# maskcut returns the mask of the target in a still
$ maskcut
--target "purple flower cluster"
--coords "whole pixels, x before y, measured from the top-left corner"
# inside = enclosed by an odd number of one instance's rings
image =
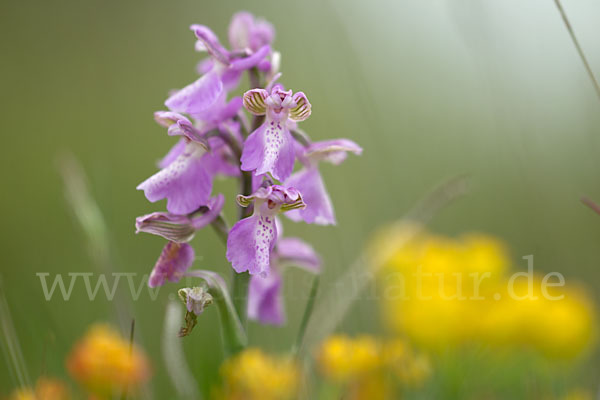
[[[282,272],[288,265],[295,265],[317,274],[320,270],[320,259],[311,246],[296,238],[283,238],[279,214],[284,213],[290,220],[323,225],[336,224],[333,207],[318,168],[322,160],[337,165],[345,159],[348,152],[359,154],[363,151],[357,144],[347,139],[311,142],[306,134],[298,130],[297,124],[311,116],[311,105],[305,93],[286,90],[279,82],[279,54],[271,49],[275,31],[271,24],[246,12],[235,14],[229,28],[229,49],[225,48],[214,33],[204,25],[192,25],[191,29],[197,38],[196,51],[207,53],[208,57],[198,65],[199,79],[172,94],[164,103],[168,110],[155,112],[156,123],[166,128],[169,136],[178,136],[179,140],[157,166],[161,169],[138,186],[150,202],[166,199],[166,212],[156,212],[136,219],[137,232],[146,232],[161,236],[168,240],[150,276],[149,286],[161,286],[166,281],[178,282],[194,262],[195,253],[189,242],[197,230],[220,221],[225,198],[221,193],[212,197],[214,177],[223,176],[239,179],[246,191],[236,197],[239,206],[248,208],[248,212],[227,233],[227,259],[237,273],[249,273],[251,277],[248,293],[247,311],[249,318],[266,323],[281,324],[284,320],[282,301]],[[256,87],[245,92],[242,97],[231,96],[238,86],[244,71],[248,73],[251,84]],[[301,166],[294,172],[297,160]],[[243,109],[250,114],[251,122]]]

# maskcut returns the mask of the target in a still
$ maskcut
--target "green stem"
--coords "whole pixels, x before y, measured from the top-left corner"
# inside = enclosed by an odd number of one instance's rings
[[[234,270],[233,275],[232,296],[233,294],[233,304],[240,323],[244,330],[247,325],[247,298],[250,276],[247,272],[237,273]],[[242,171],[240,167],[241,176],[240,179],[240,193],[248,197],[252,192],[252,173],[248,171]],[[230,131],[221,135],[223,139],[229,146],[237,158],[241,160],[242,148]],[[250,84],[251,88],[257,88],[261,87],[261,79],[259,69],[253,68],[248,71]],[[253,212],[253,207],[240,207],[239,216],[239,220],[249,217]],[[254,116],[251,126],[251,133],[262,124],[264,117]],[[245,138],[248,132],[243,131]]]
[[[291,130],[291,133],[294,138],[297,141],[305,147],[308,147],[311,143],[311,141],[307,134],[303,131],[298,129],[293,129],[295,130]]]
[[[228,236],[229,228],[226,221],[225,220],[222,215],[218,215],[211,223],[211,225],[216,233],[224,244],[226,245]]]
[[[233,275],[233,289],[232,287],[234,305],[240,320],[245,329],[247,325],[247,298],[250,276],[248,272],[237,273],[234,270]],[[241,171],[240,188],[240,193],[246,196],[250,195],[252,192],[252,173],[248,171]],[[239,207],[239,219],[241,220],[250,216],[253,212],[253,207]]]
[[[249,75],[249,78],[251,89],[261,88],[260,78],[260,74],[258,68],[254,67],[248,71]]]
[[[249,70],[249,77],[251,89],[258,88],[262,88],[260,76],[258,69],[255,67]],[[251,127],[250,132],[254,132],[263,122],[265,117],[263,116],[254,116]]]
[[[233,303],[242,325],[245,329],[247,326],[247,298],[250,275],[246,272],[238,273],[234,271],[233,282],[233,287],[232,291],[233,295]]]

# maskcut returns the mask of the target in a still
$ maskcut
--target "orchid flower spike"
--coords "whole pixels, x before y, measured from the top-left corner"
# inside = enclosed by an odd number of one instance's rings
[[[276,179],[282,181],[289,177],[292,172],[295,159],[294,143],[288,127],[288,119],[292,121],[303,121],[311,115],[311,105],[303,92],[284,91],[280,85],[275,85],[270,93],[263,89],[253,89],[245,93],[243,97],[244,106],[250,113],[260,116],[265,115],[265,122],[249,136],[245,143],[241,159],[242,164],[241,169],[247,171],[255,171],[256,175],[269,173]]]
[[[228,234],[226,257],[232,264],[235,271],[239,273],[247,271],[252,275],[267,276],[270,270],[270,256],[277,238],[277,230],[275,217],[278,213],[295,209],[299,209],[305,206],[300,193],[294,188],[288,188],[278,185],[274,185],[267,187],[261,187],[256,192],[249,196],[238,195],[237,200],[241,206],[247,207],[254,203],[254,211],[253,215],[237,222]]]

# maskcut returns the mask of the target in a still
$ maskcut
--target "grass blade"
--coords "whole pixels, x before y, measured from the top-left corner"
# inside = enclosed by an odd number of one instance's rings
[[[297,336],[296,342],[292,351],[294,353],[298,354],[302,349],[303,344],[307,326],[313,311],[316,298],[320,282],[320,276],[318,275],[314,277],[309,296],[305,309],[301,322]]]

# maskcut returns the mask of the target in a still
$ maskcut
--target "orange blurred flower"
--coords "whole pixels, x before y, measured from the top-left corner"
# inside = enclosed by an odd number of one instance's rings
[[[108,325],[98,324],[92,326],[85,335],[73,348],[66,362],[68,370],[74,379],[87,389],[91,393],[101,397],[109,397],[127,390],[133,390],[148,379],[150,375],[149,363],[143,351],[136,346],[131,347],[129,342],[123,339],[120,334]]]

